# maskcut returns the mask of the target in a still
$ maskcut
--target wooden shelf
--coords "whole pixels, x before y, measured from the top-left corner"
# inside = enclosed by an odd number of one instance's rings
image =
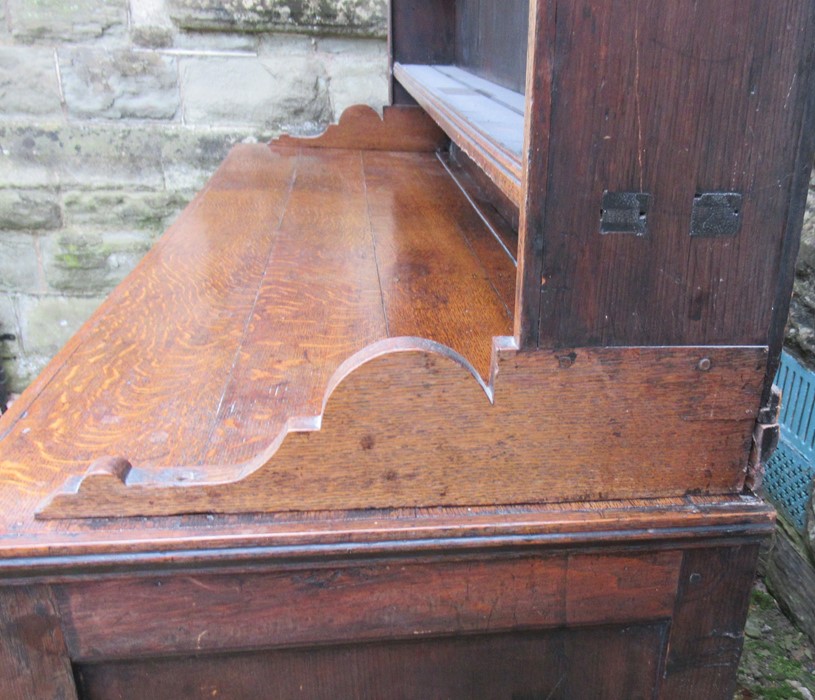
[[[516,205],[520,206],[521,188],[521,171],[525,101],[524,95],[502,87],[452,65],[404,65],[395,63],[394,76],[461,149],[481,167],[490,178]]]
[[[373,342],[408,336],[430,339],[456,351],[488,380],[493,336],[511,335],[515,265],[434,153],[242,145],[233,150],[211,181],[123,284],[1,420],[2,464],[7,473],[30,471],[37,475],[0,488],[0,532],[10,533],[12,522],[29,520],[39,501],[70,477],[81,475],[98,457],[123,455],[136,466],[171,467],[187,464],[199,477],[216,480],[224,475],[223,465],[240,464],[266,449],[291,419],[319,416],[329,380],[344,361]],[[37,489],[17,489],[22,482],[38,483]]]

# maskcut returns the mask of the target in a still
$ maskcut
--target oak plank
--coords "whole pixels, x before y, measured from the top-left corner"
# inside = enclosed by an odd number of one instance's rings
[[[434,340],[460,353],[486,378],[490,372],[492,337],[510,334],[511,312],[506,300],[499,297],[491,280],[496,275],[510,277],[514,270],[495,239],[488,234],[484,223],[438,161],[433,162],[407,155],[366,153],[364,159],[371,228],[379,272],[389,337],[412,336]],[[471,241],[479,238],[489,252],[477,257]]]
[[[59,618],[50,588],[45,586],[24,587],[15,586],[0,588],[0,691],[4,700],[77,700],[77,694],[70,660],[66,647]]]
[[[487,386],[461,356],[432,341],[397,337],[368,347],[341,367],[328,387],[326,408],[319,425],[294,423],[256,460],[224,470],[232,477],[212,482],[205,474],[185,476],[185,467],[158,471],[135,467],[125,474],[91,470],[80,483],[68,483],[45,504],[38,517],[57,518],[129,514],[143,516],[198,512],[242,512],[455,505],[480,505],[679,496],[692,492],[735,495],[743,489],[747,453],[761,389],[767,348],[591,348],[558,353],[520,351],[497,344],[492,386]],[[695,458],[687,460],[690,444]]]
[[[208,444],[198,461],[204,464],[232,464],[248,460],[264,450],[285,425],[287,418],[317,416],[321,414],[324,392],[330,378],[344,360],[367,345],[387,335],[375,254],[369,226],[363,156],[359,150],[301,150],[296,177],[256,298]]]
[[[176,653],[200,653],[269,647],[334,643],[352,639],[357,642],[387,639],[413,639],[443,634],[468,634],[580,624],[634,623],[668,617],[673,607],[681,557],[677,550],[650,554],[593,556],[592,568],[610,585],[598,596],[592,581],[580,573],[587,566],[585,557],[562,554],[545,557],[498,558],[466,561],[447,559],[421,563],[396,562],[265,573],[228,574],[150,575],[138,578],[64,584],[58,592],[62,614],[72,622],[66,634],[72,658],[83,661],[155,655],[160,649],[172,646]]]

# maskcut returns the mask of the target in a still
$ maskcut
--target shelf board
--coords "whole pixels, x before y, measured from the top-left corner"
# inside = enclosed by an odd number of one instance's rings
[[[394,76],[461,149],[481,167],[490,178],[516,205],[520,206],[524,113],[525,96],[450,65],[405,65],[397,63],[394,67]]]

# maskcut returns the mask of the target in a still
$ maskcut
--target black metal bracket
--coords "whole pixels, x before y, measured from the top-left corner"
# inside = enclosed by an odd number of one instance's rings
[[[730,192],[708,192],[706,193],[697,193],[694,199],[693,204],[690,236],[695,237],[735,236],[741,227],[743,197],[740,193]]]
[[[601,234],[608,234],[617,233],[643,236],[647,235],[647,215],[652,199],[652,194],[640,192],[614,192],[604,191],[602,202],[600,230]]]

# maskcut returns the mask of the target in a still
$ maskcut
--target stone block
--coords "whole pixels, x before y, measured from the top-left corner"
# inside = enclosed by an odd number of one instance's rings
[[[168,190],[172,191],[193,193],[201,189],[236,143],[247,141],[267,140],[266,136],[257,137],[257,131],[250,129],[214,130],[202,127],[196,128],[180,128],[168,133],[162,144],[162,159],[165,183]]]
[[[324,67],[313,52],[283,51],[257,58],[235,57],[186,58],[181,61],[181,76],[184,99],[184,119],[187,124],[198,125],[248,126],[260,129],[285,129],[292,126],[319,125],[329,122],[332,116]],[[297,43],[293,48],[300,49]]]
[[[0,336],[11,335],[13,339],[0,341],[0,362],[6,370],[7,389],[12,392],[18,392],[25,388],[33,377],[26,376],[21,370],[22,353],[19,340],[20,330],[15,309],[14,298],[9,295],[0,294]]]
[[[47,190],[29,190],[5,189],[0,191],[0,230],[17,230],[38,231],[55,229],[62,226],[62,214],[56,192]]]
[[[51,356],[35,355],[28,355],[7,350],[8,354],[5,363],[7,386],[10,393],[20,393],[31,384],[51,360]],[[4,356],[0,355],[0,361]]]
[[[7,0],[7,8],[12,34],[16,39],[24,41],[48,40],[67,41],[79,41],[123,33],[127,23],[127,0],[25,0]]]
[[[66,227],[72,229],[139,230],[147,232],[152,236],[160,234],[175,218],[193,196],[194,192],[133,192],[126,190],[77,190],[64,193],[63,202]]]
[[[78,117],[99,117],[113,119],[172,119],[178,110],[179,98],[175,58],[148,51],[110,50],[81,47],[83,48],[61,48],[58,53],[65,101],[70,115]]]
[[[289,31],[301,33],[327,33],[385,37],[387,33],[388,4],[386,0],[286,0],[167,0],[169,14],[179,27],[189,30],[262,32],[267,31]]]
[[[104,299],[103,297],[37,296],[23,295],[18,298],[22,351],[29,358],[50,358],[62,347],[90,316]]]
[[[388,62],[387,45],[384,41],[374,40],[359,40],[340,38],[318,41],[318,55],[323,62],[328,79],[330,101],[333,109],[334,119],[338,118],[347,107],[358,104],[365,104],[380,110],[388,101]]]
[[[67,292],[77,294],[108,293],[130,272],[149,249],[155,236],[149,232],[142,231],[134,232],[93,232],[68,230],[41,240],[45,278],[49,287],[58,292]]]
[[[260,34],[235,33],[197,32],[181,32],[174,35],[173,45],[176,49],[193,54],[205,54],[215,52],[244,53],[256,54],[260,40]]]
[[[136,45],[152,48],[168,47],[172,45],[175,32],[171,21],[166,11],[164,0],[133,0],[130,4],[131,36]]]
[[[4,116],[22,115],[37,116],[61,114],[61,104],[53,50],[42,48],[0,46],[0,111]]]
[[[164,184],[161,168],[161,134],[144,124],[123,125],[117,124],[41,124],[37,126],[14,122],[0,123],[0,188],[28,188],[57,185],[107,188],[124,187],[140,189],[162,189]]]
[[[41,277],[35,236],[28,234],[4,231],[0,231],[0,292],[18,291],[35,292],[41,290]]]

